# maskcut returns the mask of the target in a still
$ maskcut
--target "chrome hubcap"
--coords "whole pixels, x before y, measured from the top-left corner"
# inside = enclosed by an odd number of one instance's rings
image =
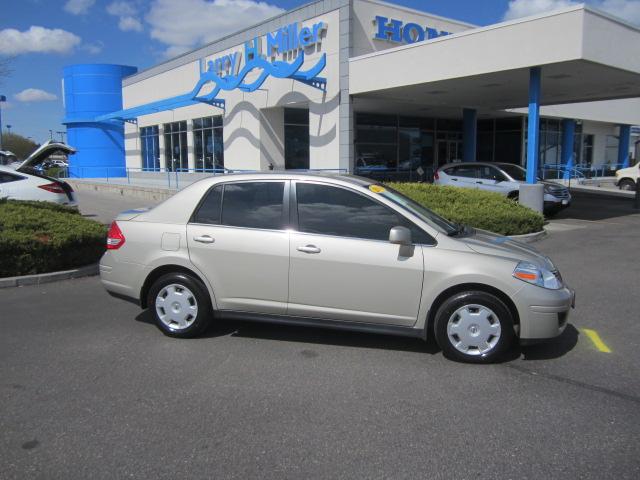
[[[501,332],[501,328],[499,320],[496,314],[489,308],[481,305],[473,304],[462,306],[451,315],[447,325],[447,330],[448,338],[452,345],[459,351],[465,354],[474,356],[487,354],[494,349],[500,338]]]
[[[162,323],[173,330],[182,330],[188,328],[196,319],[198,312],[198,307],[196,299],[193,293],[187,288],[182,285],[176,284],[170,284],[161,289],[156,298],[155,306],[157,314]]]

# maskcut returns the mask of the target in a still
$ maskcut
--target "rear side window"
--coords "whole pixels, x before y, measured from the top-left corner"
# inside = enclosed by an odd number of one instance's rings
[[[296,183],[296,194],[298,214],[298,227],[301,232],[384,241],[388,241],[390,229],[396,226],[404,226],[411,230],[413,243],[433,244],[433,239],[407,219],[392,209],[360,194],[342,188],[325,185],[306,183]]]
[[[192,222],[204,224],[220,224],[220,220],[222,200],[223,185],[218,185],[208,191],[200,205],[198,207],[192,218]]]
[[[24,177],[5,172],[0,172],[0,183],[6,183],[13,182],[26,179]]]
[[[222,201],[221,224],[231,226],[266,229],[282,229],[286,226],[283,211],[284,182],[243,182],[225,184]]]
[[[473,166],[460,166],[454,168],[452,173],[450,175],[462,177],[473,178],[477,178],[477,168]]]

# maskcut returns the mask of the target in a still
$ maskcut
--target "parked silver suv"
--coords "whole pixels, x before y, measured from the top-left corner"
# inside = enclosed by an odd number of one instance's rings
[[[446,164],[436,170],[434,177],[434,184],[471,188],[495,192],[518,200],[520,185],[526,182],[526,170],[518,165],[506,163],[462,162]],[[550,216],[571,205],[571,196],[568,188],[550,181],[538,180],[544,184],[544,213]]]
[[[452,223],[387,187],[361,177],[273,173],[217,176],[192,184],[152,210],[132,210],[120,214],[109,229],[106,252],[100,263],[101,280],[108,291],[135,300],[151,310],[159,328],[168,336],[191,337],[200,334],[214,319],[234,318],[410,336],[424,338],[433,335],[448,358],[480,363],[498,359],[517,337],[523,342],[555,337],[563,331],[575,297],[551,261],[530,247],[507,238]]]

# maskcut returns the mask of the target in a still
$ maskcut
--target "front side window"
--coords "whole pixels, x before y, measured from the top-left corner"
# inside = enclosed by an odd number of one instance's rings
[[[491,180],[500,181],[504,180],[504,176],[495,168],[491,166],[480,166],[480,178],[485,179]]]
[[[230,226],[265,229],[283,229],[285,225],[283,202],[284,192],[284,182],[241,182],[243,183],[225,183],[222,198],[221,224]]]
[[[297,183],[296,192],[299,231],[309,233],[374,240],[388,241],[391,228],[398,226],[403,226],[411,229],[413,242],[429,244],[434,242],[428,235],[407,219],[392,209],[372,200],[361,194],[343,188],[325,185],[309,183]]]

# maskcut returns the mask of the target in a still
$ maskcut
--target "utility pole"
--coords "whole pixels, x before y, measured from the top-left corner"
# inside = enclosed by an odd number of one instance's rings
[[[2,95],[0,95],[0,150],[2,150],[2,121],[1,108],[1,104],[2,102],[6,102],[6,96]]]

